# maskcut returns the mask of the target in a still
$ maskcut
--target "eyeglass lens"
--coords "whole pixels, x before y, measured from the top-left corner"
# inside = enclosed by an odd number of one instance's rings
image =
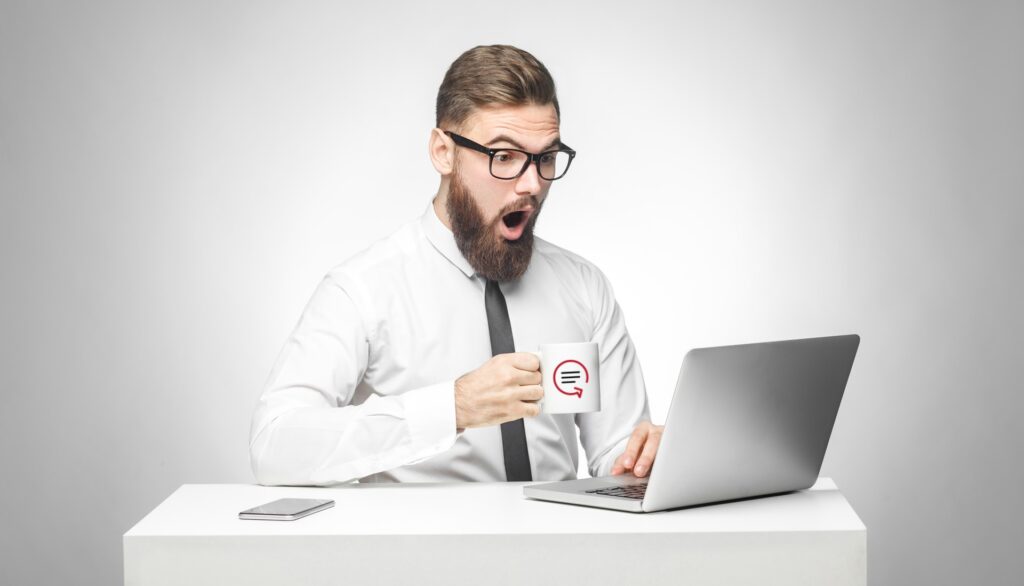
[[[503,179],[511,179],[520,175],[524,170],[529,159],[528,155],[522,152],[509,150],[500,150],[494,153],[491,163],[491,172],[495,177]],[[567,171],[571,158],[567,152],[559,151],[554,151],[541,154],[538,166],[539,175],[544,179],[551,180],[559,178]]]

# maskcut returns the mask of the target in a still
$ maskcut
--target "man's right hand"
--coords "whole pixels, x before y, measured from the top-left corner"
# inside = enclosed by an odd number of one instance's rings
[[[536,417],[540,412],[540,405],[536,402],[543,397],[543,389],[541,385],[540,362],[537,356],[531,353],[519,352],[494,356],[479,368],[455,380],[456,426],[460,431],[465,428],[489,426],[528,417]]]

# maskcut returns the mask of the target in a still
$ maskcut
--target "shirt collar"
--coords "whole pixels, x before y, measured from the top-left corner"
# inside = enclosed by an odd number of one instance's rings
[[[468,277],[475,276],[475,271],[461,253],[455,241],[452,231],[443,224],[437,214],[431,201],[421,219],[421,225],[426,236],[436,250],[464,273]]]

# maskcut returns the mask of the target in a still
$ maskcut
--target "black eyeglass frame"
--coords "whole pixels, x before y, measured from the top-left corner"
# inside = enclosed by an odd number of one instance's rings
[[[444,131],[457,145],[471,149],[489,156],[489,171],[493,178],[504,180],[515,180],[522,176],[531,164],[536,164],[539,177],[547,181],[554,181],[565,177],[577,152],[561,142],[560,148],[546,151],[536,154],[524,150],[512,148],[490,148],[450,131]],[[493,161],[496,154],[504,151],[518,152],[526,155],[527,159],[520,171],[514,177],[499,177],[493,173]],[[569,160],[563,172],[557,177],[549,179],[543,176],[541,171],[540,160],[542,156],[560,152],[564,152],[569,155]]]

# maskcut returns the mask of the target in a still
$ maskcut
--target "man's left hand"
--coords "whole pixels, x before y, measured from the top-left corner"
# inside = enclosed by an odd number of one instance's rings
[[[643,421],[635,428],[624,452],[615,461],[611,474],[616,475],[621,474],[630,469],[636,477],[644,477],[651,471],[663,432],[664,426],[655,425],[647,421]]]

